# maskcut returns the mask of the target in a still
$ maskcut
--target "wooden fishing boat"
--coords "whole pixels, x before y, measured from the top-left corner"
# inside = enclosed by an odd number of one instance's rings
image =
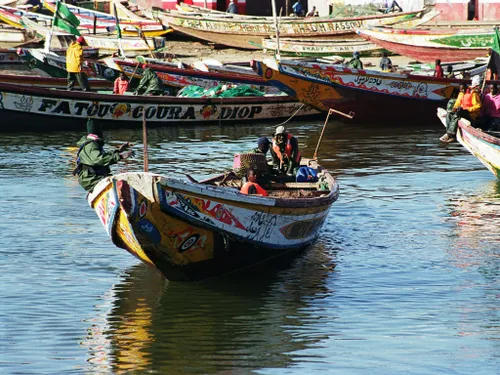
[[[208,89],[223,84],[245,85],[268,94],[275,94],[282,93],[277,88],[267,82],[259,76],[253,70],[247,71],[240,70],[236,73],[232,71],[223,69],[223,65],[217,72],[204,71],[187,66],[178,67],[168,63],[162,63],[161,61],[153,59],[146,59],[146,66],[153,69],[166,85],[174,87],[183,87],[191,85],[199,86]],[[129,77],[142,78],[143,72],[142,64],[130,59],[112,58],[102,60],[111,68],[123,72]]]
[[[140,29],[146,37],[155,37],[162,36],[171,31],[164,27],[162,23],[135,16],[133,19],[127,18],[119,18],[119,25],[124,35],[137,35]],[[111,28],[113,29],[117,26],[116,17],[110,14],[100,12],[75,6],[70,4],[65,4],[68,8],[78,19],[81,25],[94,25],[94,22],[98,27]],[[55,10],[56,1],[44,0],[44,6],[52,12],[56,11]]]
[[[493,30],[483,29],[460,29],[456,28],[448,29],[444,28],[430,29],[403,29],[379,27],[358,30],[357,33],[368,41],[377,44],[381,47],[394,53],[405,56],[424,62],[433,62],[437,59],[449,62],[462,61],[477,58],[475,57],[486,56],[489,48],[493,45]]]
[[[299,57],[315,57],[334,56],[352,57],[353,52],[358,51],[363,57],[380,55],[385,50],[377,44],[362,40],[342,39],[337,38],[320,40],[312,39],[279,38],[279,51],[281,55]],[[262,44],[263,49],[275,53],[277,48],[276,39],[270,38],[268,39],[263,39]]]
[[[65,90],[67,87],[67,78],[54,78],[42,77],[31,75],[7,74],[0,74],[0,82],[7,84],[32,87],[58,89]],[[101,79],[89,79],[89,85],[92,90],[112,90],[113,84],[109,81]]]
[[[461,118],[458,123],[457,132],[457,139],[461,145],[467,149],[472,155],[476,156],[483,165],[498,179],[500,179],[500,140],[498,132],[486,132],[476,128],[472,127],[468,120]],[[443,108],[437,108],[437,116],[446,128],[446,110]]]
[[[408,122],[421,122],[425,120],[434,118],[436,107],[444,105],[451,98],[456,96],[459,85],[468,81],[451,78],[439,78],[409,74],[389,73],[367,70],[360,70],[348,68],[344,65],[336,65],[286,60],[279,62],[269,59],[264,62],[254,61],[253,65],[255,70],[263,77],[289,95],[313,107],[326,112],[331,108],[345,112],[356,112],[355,119],[359,121],[378,122],[394,122],[402,124]],[[470,71],[472,75],[485,71],[485,65],[481,65]]]
[[[30,66],[34,63],[27,57],[32,57],[26,55],[27,59],[23,59],[19,56],[25,55],[27,50],[20,48],[0,48],[0,64],[20,64],[24,62]],[[83,52],[85,58],[95,58],[98,56],[99,50],[94,48],[84,47]],[[60,56],[64,56],[66,52],[66,49],[61,48],[51,50],[51,52],[56,54]]]
[[[154,45],[153,41],[149,42],[145,38],[130,36],[125,36],[119,39],[111,33],[106,35],[102,33],[100,34],[83,34],[86,44],[94,48],[98,48],[101,53],[117,53],[121,49],[129,56],[134,56],[140,54],[149,53]],[[55,28],[51,42],[51,48],[67,48],[75,38],[75,36],[59,29]],[[41,38],[45,38],[51,31],[50,26],[43,25],[26,17],[21,17],[21,22],[25,28],[35,33]]]
[[[115,245],[128,251],[145,263],[154,267],[170,281],[196,281],[214,277],[275,258],[294,254],[306,248],[313,243],[325,221],[331,206],[339,197],[339,186],[331,174],[312,160],[310,166],[318,171],[320,180],[316,183],[285,183],[271,182],[267,188],[269,196],[265,197],[241,194],[233,181],[230,187],[223,182],[227,175],[223,175],[197,183],[150,173],[125,173],[112,176],[101,181],[88,196],[88,202],[95,211],[106,231]]]
[[[20,43],[18,44],[24,43],[32,39],[26,30],[17,29],[13,27],[6,25],[0,24],[0,43]]]
[[[273,96],[218,98],[183,98],[167,96],[139,96],[102,93],[57,90],[0,83],[0,114],[2,119],[0,131],[15,131],[32,130],[45,131],[49,129],[84,129],[86,119],[90,117],[100,121],[108,128],[137,126],[144,116],[150,126],[177,126],[186,124],[254,122],[260,120],[316,115],[318,111],[308,107],[287,96]]]
[[[209,13],[185,13],[155,9],[150,15],[159,19],[170,26],[174,30],[190,36],[211,42],[237,48],[252,49],[262,49],[262,39],[271,37],[275,35],[274,21],[272,17],[257,17],[225,14],[222,16]],[[353,18],[341,18],[335,19],[327,17],[316,17],[308,18],[286,17],[281,19],[280,26],[280,35],[285,38],[307,38],[322,39],[349,35],[356,38],[355,30],[370,25],[380,25],[393,24],[416,18],[422,13],[417,11]]]

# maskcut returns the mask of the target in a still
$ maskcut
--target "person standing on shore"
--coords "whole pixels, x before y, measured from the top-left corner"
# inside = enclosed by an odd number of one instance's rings
[[[67,50],[66,55],[66,67],[68,74],[67,78],[68,82],[67,87],[68,91],[72,91],[77,80],[83,91],[89,91],[89,88],[87,78],[84,72],[82,72],[83,58],[83,50],[82,46],[85,42],[84,38],[80,35],[76,40],[71,43]]]
[[[361,60],[360,59],[360,53],[357,51],[356,50],[353,54],[353,58],[347,63],[347,66],[354,69],[363,69],[363,64]]]
[[[239,13],[237,11],[236,3],[235,5],[234,0],[230,0],[229,5],[226,11],[226,13],[235,14]]]
[[[385,72],[391,72],[393,67],[392,62],[388,56],[387,52],[384,51],[382,54],[382,57],[379,64],[380,69]]]

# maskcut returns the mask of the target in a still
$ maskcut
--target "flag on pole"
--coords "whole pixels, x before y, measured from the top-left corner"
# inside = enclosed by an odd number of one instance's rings
[[[121,31],[119,23],[119,19],[116,7],[116,4],[113,4],[114,8],[114,13],[115,17],[116,27],[117,38],[120,39],[121,39],[122,35],[121,36]]]
[[[58,27],[74,35],[80,36],[81,35],[78,29],[80,22],[76,16],[71,12],[67,6],[59,1],[57,1],[55,10],[53,23],[55,27]]]

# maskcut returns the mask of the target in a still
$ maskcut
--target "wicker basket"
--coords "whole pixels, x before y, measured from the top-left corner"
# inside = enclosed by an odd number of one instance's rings
[[[258,172],[263,173],[267,171],[267,162],[266,158],[264,154],[254,153],[246,153],[244,154],[235,154],[233,162],[233,171],[240,177],[245,176],[247,169],[252,168]]]

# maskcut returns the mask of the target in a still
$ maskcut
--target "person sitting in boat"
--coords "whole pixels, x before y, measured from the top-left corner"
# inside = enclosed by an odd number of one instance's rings
[[[68,73],[67,77],[68,83],[67,87],[68,91],[72,91],[77,80],[83,91],[88,91],[89,87],[87,77],[83,71],[82,73],[83,57],[83,50],[82,46],[85,42],[84,38],[80,35],[76,40],[71,43],[66,52],[66,69]]]
[[[298,140],[291,134],[287,133],[284,126],[278,126],[276,129],[275,136],[272,140],[271,157],[272,155],[274,169],[278,171],[279,174],[285,174],[292,177],[300,164],[301,156],[298,145]]]
[[[353,52],[353,57],[347,64],[348,67],[355,69],[363,69],[363,64],[361,60],[360,59],[360,54],[358,51],[354,51],[356,52]]]
[[[485,75],[485,79],[488,80],[498,80],[498,70],[497,66],[498,60],[497,62],[498,55],[490,48],[488,51],[488,63]],[[491,55],[495,53],[495,55]]]
[[[314,5],[311,10],[312,11],[310,11],[306,14],[306,18],[314,17],[317,11],[316,12],[316,8]]]
[[[472,78],[472,82],[470,87],[462,92],[460,92],[452,109],[452,113],[448,122],[447,118],[447,125],[446,134],[441,137],[440,140],[445,143],[449,143],[454,141],[456,137],[456,132],[458,125],[459,118],[464,118],[470,121],[473,126],[480,115],[482,105],[479,92],[480,81],[480,77],[477,75]]]
[[[435,70],[433,76],[437,78],[443,78],[444,75],[442,66],[441,65],[441,61],[440,59],[436,59],[435,64]]]
[[[249,153],[257,153],[267,155],[268,150],[269,152],[270,145],[271,143],[267,137],[260,137],[257,142],[257,147],[249,151]]]
[[[113,93],[116,94],[122,95],[127,91],[129,84],[129,82],[125,74],[125,73],[122,72],[119,76],[114,82],[114,88]]]
[[[292,8],[295,15],[295,16],[300,17],[304,17],[305,11],[301,3],[301,0],[297,0],[293,5]]]
[[[77,165],[72,175],[77,175],[79,183],[86,191],[92,191],[99,181],[111,175],[110,165],[115,164],[122,160],[126,159],[133,156],[133,151],[127,149],[132,145],[125,143],[115,150],[108,152],[104,150],[104,141],[102,131],[102,127],[91,119],[87,120],[87,130],[88,134],[81,139],[77,144],[79,147],[77,154]]]
[[[239,13],[237,11],[236,3],[235,5],[234,0],[230,0],[229,5],[226,11],[226,13],[235,14]]]
[[[153,69],[149,67],[145,64],[142,65],[143,75],[133,95],[149,95],[149,96],[153,95],[157,96],[158,95],[163,95],[164,91],[164,86],[162,81],[154,71]]]
[[[446,68],[446,73],[444,74],[445,78],[454,78],[453,67],[452,65],[448,65]]]
[[[264,196],[268,196],[268,194],[266,190],[262,188],[259,184],[260,177],[258,173],[253,168],[249,168],[246,175],[247,177],[247,181],[242,187],[240,190],[240,193],[245,194],[258,194]]]
[[[499,131],[500,129],[500,95],[497,83],[489,84],[489,94],[484,95],[482,108],[481,111],[481,124],[480,126],[482,130]]]
[[[382,57],[379,64],[380,69],[385,72],[390,72],[394,69],[393,68],[392,62],[390,58],[388,58],[388,53],[384,51],[382,54]]]

